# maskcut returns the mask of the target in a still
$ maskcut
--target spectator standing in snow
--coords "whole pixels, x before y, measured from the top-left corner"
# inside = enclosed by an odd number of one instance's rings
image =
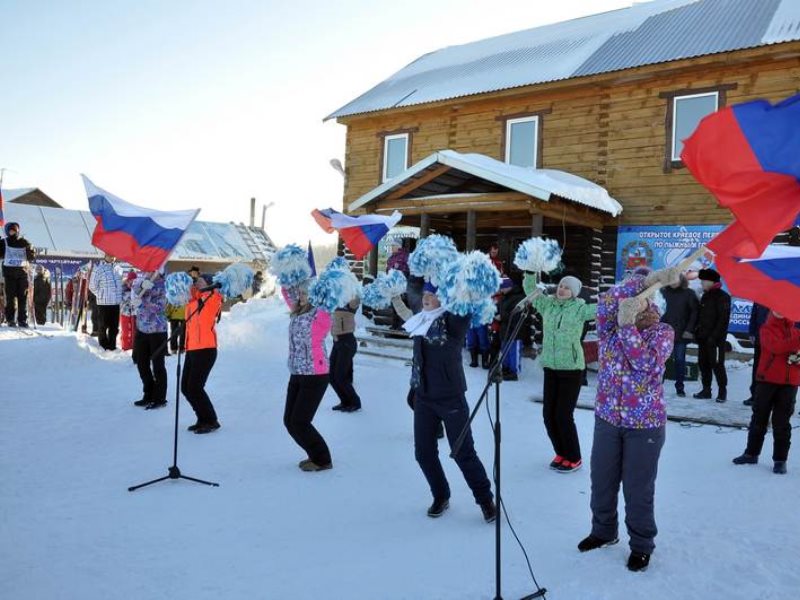
[[[704,292],[701,299],[695,335],[698,345],[698,362],[703,388],[692,396],[697,399],[712,399],[712,374],[716,379],[718,389],[717,402],[725,402],[727,398],[727,375],[725,365],[725,346],[730,317],[731,303],[730,295],[723,291],[719,273],[713,269],[700,269],[699,276]]]
[[[693,333],[696,325],[699,307],[699,303],[695,292],[689,288],[686,276],[681,274],[679,283],[661,288],[661,293],[667,306],[660,322],[670,325],[673,329],[675,334],[672,358],[674,364],[676,393],[678,397],[685,397],[685,390],[684,386],[686,365],[686,350],[688,343],[694,339]]]
[[[148,409],[156,409],[166,406],[167,376],[165,365],[165,356],[167,344],[167,322],[165,313],[166,297],[164,278],[161,272],[144,273],[135,281],[131,295],[133,305],[135,309],[135,332],[133,353],[143,386],[143,397],[133,404]]]
[[[0,260],[2,260],[2,273],[5,284],[5,317],[7,325],[12,327],[17,326],[24,328],[28,327],[27,303],[29,283],[28,276],[29,265],[34,259],[35,253],[29,241],[20,235],[20,225],[15,222],[7,222],[4,228],[6,239],[0,239]]]
[[[750,397],[742,403],[747,406],[752,406],[756,388],[758,365],[761,353],[760,330],[766,321],[770,312],[768,308],[754,302],[751,311],[748,330],[749,338],[753,346],[754,352],[750,391]]]
[[[329,448],[322,436],[312,423],[329,383],[329,366],[325,343],[325,339],[331,328],[331,315],[310,303],[308,295],[310,280],[299,286],[290,289],[282,288],[282,293],[290,311],[289,338],[289,358],[288,362],[290,373],[283,421],[288,432],[295,441],[309,456],[298,464],[301,470],[308,472],[324,471],[332,468],[332,460]]]
[[[654,541],[657,531],[654,514],[654,496],[659,456],[665,440],[666,418],[662,383],[666,362],[671,354],[674,332],[671,326],[661,323],[656,305],[635,296],[653,284],[671,285],[679,280],[679,274],[676,268],[653,272],[638,268],[628,280],[600,295],[597,313],[597,324],[600,348],[594,436],[591,460],[591,493],[592,533],[578,544],[578,549],[583,552],[618,543],[618,499],[620,483],[623,487],[626,517],[625,521],[630,538],[630,553],[627,565],[632,572],[646,569],[655,546]]]
[[[216,411],[205,389],[206,383],[217,358],[217,338],[215,328],[222,310],[223,299],[218,290],[200,291],[203,287],[210,286],[213,282],[210,277],[206,278],[201,277],[196,279],[191,291],[190,301],[185,308],[185,316],[190,318],[181,322],[185,331],[185,360],[181,380],[181,391],[191,406],[196,416],[197,422],[187,428],[197,434],[208,434],[220,428]]]
[[[96,304],[93,310],[93,330],[98,332],[98,343],[102,349],[115,351],[117,336],[119,331],[120,305],[122,301],[122,279],[114,265],[115,259],[112,255],[106,254],[103,260],[93,267],[89,283],[89,289],[94,295],[96,299]],[[97,317],[98,328],[94,329],[95,313]]]
[[[353,385],[353,360],[357,350],[357,342],[354,334],[355,328],[355,315],[360,303],[359,297],[354,297],[346,307],[337,309],[333,312],[331,333],[333,338],[333,345],[330,356],[330,383],[339,398],[340,403],[334,406],[333,410],[349,413],[361,410],[361,400]]]
[[[791,439],[791,429],[790,418],[794,411],[798,385],[800,385],[800,331],[794,323],[773,310],[759,332],[762,356],[758,363],[753,409],[748,436],[747,447],[743,454],[733,460],[734,464],[756,464],[762,449],[771,416],[773,435],[773,472],[777,474],[785,474]]]
[[[41,265],[37,265],[34,280],[33,298],[34,302],[35,322],[39,325],[45,325],[47,318],[47,308],[51,301],[52,289],[50,281],[49,272]]]
[[[186,330],[184,326],[185,320],[185,316],[187,313],[186,306],[182,305],[173,305],[167,302],[166,309],[166,315],[169,322],[170,329],[169,346],[172,353],[177,353],[179,349],[182,353],[185,349]],[[195,284],[200,281],[202,286],[206,283],[202,277],[194,280]]]
[[[416,315],[412,314],[399,296],[392,299],[394,307],[405,322],[404,327],[414,342],[411,383],[415,393],[414,406],[414,434],[416,458],[431,490],[433,501],[426,514],[433,519],[439,517],[449,508],[450,488],[438,456],[437,431],[443,420],[451,448],[468,421],[469,411],[465,397],[466,385],[462,359],[462,351],[470,321],[470,316],[458,316],[447,311],[440,305],[434,285],[426,282],[423,297],[423,310]],[[493,522],[497,516],[490,483],[485,470],[475,450],[471,431],[466,436],[455,460],[481,509],[486,522]]]
[[[135,329],[135,310],[132,302],[131,293],[133,283],[136,279],[136,275],[135,271],[131,270],[126,275],[123,284],[122,300],[120,306],[120,344],[123,351],[131,350],[133,347],[133,340]]]
[[[524,284],[526,295],[534,294],[532,306],[542,316],[543,330],[542,350],[539,359],[544,371],[543,398],[543,411],[544,423],[556,455],[550,464],[551,469],[564,473],[576,471],[582,466],[580,444],[574,420],[574,412],[582,385],[585,362],[581,341],[586,323],[595,319],[597,311],[597,304],[587,304],[580,296],[582,282],[574,276],[563,277],[557,287],[555,296],[546,296],[535,288],[535,276],[526,276]]]
[[[522,317],[522,313],[514,310],[525,297],[521,284],[516,278],[506,277],[502,279],[500,290],[501,294],[498,303],[498,309],[495,319],[500,324],[497,340],[497,352],[500,353],[502,344],[508,344],[509,348],[503,361],[502,368],[503,379],[507,381],[517,381],[522,368],[521,359],[522,338],[525,336],[521,328],[514,339],[508,339]]]

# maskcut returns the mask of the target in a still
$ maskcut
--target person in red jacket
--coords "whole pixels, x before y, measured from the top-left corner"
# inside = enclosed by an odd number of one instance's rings
[[[800,331],[796,328],[794,323],[773,310],[760,330],[761,355],[757,367],[753,412],[749,429],[747,447],[742,455],[733,459],[734,464],[756,464],[762,449],[771,414],[773,434],[773,472],[777,474],[787,473],[786,465],[791,439],[791,430],[790,419],[794,411],[798,385],[800,385]]]
[[[211,285],[210,279],[199,276],[191,290],[190,302],[186,305],[185,338],[186,359],[182,373],[181,390],[196,414],[197,422],[187,428],[197,434],[205,434],[218,430],[220,426],[213,404],[204,388],[217,356],[217,339],[215,327],[222,309],[223,299],[218,290],[200,291],[204,287]]]

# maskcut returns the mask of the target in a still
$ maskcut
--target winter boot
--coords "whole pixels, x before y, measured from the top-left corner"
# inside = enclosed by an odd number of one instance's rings
[[[574,472],[578,470],[582,467],[582,461],[572,462],[564,460],[556,467],[555,471],[559,473],[569,473]]]
[[[203,424],[199,421],[198,421],[194,423],[194,424],[187,427],[187,431],[193,432],[194,431]]]
[[[484,502],[480,503],[480,507],[485,521],[487,523],[491,523],[495,521],[497,517],[497,509],[494,501],[490,499]]]
[[[743,454],[737,457],[732,460],[733,464],[737,465],[750,464],[758,464],[758,456],[748,455],[747,453],[743,453]]]
[[[694,394],[693,393],[693,398],[698,399],[710,399],[712,398],[712,394],[710,389],[704,388],[702,390]]]
[[[644,571],[648,568],[650,560],[650,554],[631,551],[627,564],[628,569],[633,572],[640,572]]]
[[[222,426],[216,421],[212,423],[203,423],[199,425],[194,431],[195,434],[207,434],[217,430]]]
[[[778,474],[786,474],[787,472],[786,461],[774,461],[773,473]]]
[[[583,539],[578,545],[578,550],[581,552],[585,552],[617,544],[619,541],[618,536],[611,540],[604,540],[591,534]]]
[[[481,355],[481,364],[482,368],[488,370],[491,365],[490,354],[487,350],[487,352],[483,352]]]
[[[470,367],[474,368],[478,367],[478,351],[476,350],[470,350],[471,361],[469,364]]]
[[[715,402],[722,403],[726,402],[727,398],[727,392],[726,388],[722,387],[720,387],[718,391],[718,394]]]
[[[144,409],[149,410],[159,409],[164,407],[168,404],[166,400],[159,400],[157,401],[153,401],[146,405]]]
[[[449,507],[449,499],[434,499],[433,503],[432,503],[427,512],[427,516],[431,518],[440,518]]]
[[[323,465],[318,464],[310,460],[307,462],[301,463],[300,469],[305,472],[316,472],[321,471],[328,470],[332,469],[332,463],[328,463]]]
[[[562,456],[556,455],[548,467],[552,470],[557,470],[564,460]]]
[[[345,409],[346,405],[340,402],[340,403],[332,407],[332,410],[337,411],[342,411]]]
[[[148,398],[143,398],[139,400],[138,400],[133,403],[135,406],[142,407],[146,407],[153,402],[152,401],[152,400]]]

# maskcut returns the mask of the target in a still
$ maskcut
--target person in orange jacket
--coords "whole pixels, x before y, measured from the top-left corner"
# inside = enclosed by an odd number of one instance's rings
[[[191,291],[190,301],[186,306],[185,338],[186,358],[182,373],[181,390],[196,414],[197,422],[187,428],[197,434],[204,434],[212,432],[220,428],[216,412],[205,389],[206,382],[217,358],[217,339],[215,327],[222,310],[223,299],[218,290],[200,291],[211,283],[210,279],[201,276],[196,279]]]

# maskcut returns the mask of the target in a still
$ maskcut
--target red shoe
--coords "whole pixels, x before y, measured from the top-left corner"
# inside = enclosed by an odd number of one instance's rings
[[[571,462],[563,459],[562,463],[555,469],[559,473],[570,473],[579,470],[582,466],[582,460],[578,460],[577,462]]]
[[[552,461],[549,466],[549,468],[553,470],[557,470],[564,460],[562,456],[556,455]]]

